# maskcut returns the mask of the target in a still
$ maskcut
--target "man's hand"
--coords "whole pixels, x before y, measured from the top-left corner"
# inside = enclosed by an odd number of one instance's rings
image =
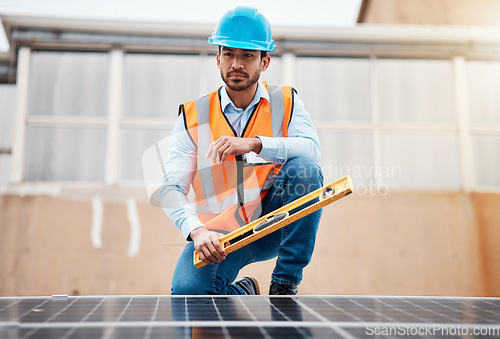
[[[207,230],[205,227],[199,227],[194,230],[189,234],[194,243],[194,248],[198,253],[201,260],[207,264],[211,264],[218,263],[226,258],[226,253],[224,249],[219,240],[219,238],[223,236],[223,234]]]
[[[262,144],[260,138],[243,138],[226,136],[222,136],[211,144],[205,157],[206,159],[211,158],[212,164],[220,164],[224,162],[229,155],[239,155],[251,152],[252,151],[258,154],[262,148]]]

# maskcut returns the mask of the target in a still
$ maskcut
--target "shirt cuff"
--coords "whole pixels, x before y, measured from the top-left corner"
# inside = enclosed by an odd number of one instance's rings
[[[262,148],[258,156],[266,160],[275,163],[282,164],[286,162],[286,152],[284,152],[284,148],[279,138],[268,137],[262,136],[256,136],[261,140]]]
[[[190,216],[185,219],[180,226],[181,231],[183,235],[186,240],[191,241],[190,233],[197,228],[204,226],[199,219],[195,216]]]

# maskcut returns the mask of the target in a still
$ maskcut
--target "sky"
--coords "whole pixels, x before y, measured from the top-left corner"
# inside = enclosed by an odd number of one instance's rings
[[[63,0],[0,0],[0,14],[59,17],[100,19],[113,20],[125,20],[161,22],[190,22],[211,23],[215,24],[226,11],[239,5],[255,7],[266,16],[273,26],[341,26],[346,27],[355,25],[362,0],[220,0],[216,1],[202,0]],[[0,25],[0,51],[8,51],[8,44],[3,31],[3,26]]]

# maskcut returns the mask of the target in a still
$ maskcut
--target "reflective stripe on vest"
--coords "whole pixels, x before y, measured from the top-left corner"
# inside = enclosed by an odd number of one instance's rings
[[[196,212],[199,218],[207,228],[224,232],[230,232],[241,226],[242,220],[246,223],[250,221],[250,217],[255,213],[260,215],[260,202],[265,194],[264,188],[268,188],[271,180],[279,171],[281,166],[272,164],[243,168],[242,164],[237,164],[237,157],[229,156],[224,164],[212,165],[210,159],[204,159],[211,143],[222,136],[236,136],[234,130],[223,114],[220,105],[220,96],[219,91],[214,91],[206,96],[188,103],[183,106],[186,127],[193,141],[198,147],[198,154],[197,171],[192,183],[196,198]],[[268,86],[264,83],[269,92],[270,100],[262,99],[257,105],[242,133],[242,137],[255,137],[255,135],[274,137],[287,136],[287,130],[291,117],[293,105],[293,88],[285,86]],[[244,189],[237,193],[238,174]],[[243,205],[242,211],[239,210],[239,204]]]

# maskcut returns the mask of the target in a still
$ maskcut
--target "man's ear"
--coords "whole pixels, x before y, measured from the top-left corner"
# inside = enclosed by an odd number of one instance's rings
[[[217,67],[220,69],[220,55],[218,52],[216,56]]]
[[[271,59],[269,55],[267,55],[263,57],[261,61],[261,71],[266,71],[269,66]]]

